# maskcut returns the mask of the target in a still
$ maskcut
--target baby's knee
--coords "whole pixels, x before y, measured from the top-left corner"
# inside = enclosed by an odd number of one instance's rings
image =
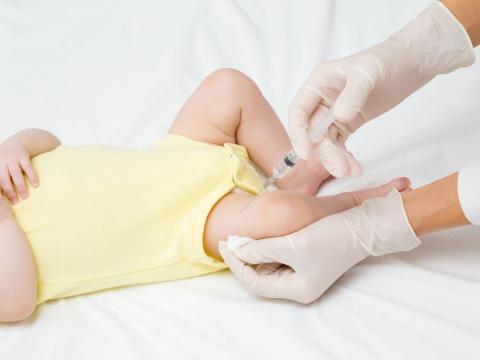
[[[265,194],[265,220],[273,224],[278,235],[284,235],[289,234],[298,230],[305,225],[305,219],[309,217],[308,215],[312,210],[309,205],[301,195],[295,193],[284,191],[278,191]]]
[[[205,82],[214,87],[220,91],[224,94],[230,95],[241,96],[250,93],[259,91],[257,86],[253,80],[243,73],[237,70],[230,68],[221,68],[211,73],[205,80]]]

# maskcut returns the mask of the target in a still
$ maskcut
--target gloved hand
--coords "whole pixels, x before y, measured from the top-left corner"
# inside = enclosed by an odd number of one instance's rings
[[[317,299],[344,273],[354,265],[370,255],[380,255],[410,250],[419,245],[420,241],[414,233],[406,217],[400,194],[395,189],[386,197],[366,200],[361,206],[321,219],[297,232],[286,236],[255,241],[247,238],[247,242],[236,249],[228,249],[226,242],[219,242],[219,249],[223,258],[239,281],[248,289],[256,295],[272,298],[284,298],[307,304]],[[248,264],[262,264],[255,268]]]
[[[366,122],[390,110],[437,75],[448,73],[462,67],[470,66],[476,59],[472,44],[465,29],[461,24],[440,1],[435,1],[423,12],[401,30],[383,42],[366,50],[342,59],[319,64],[291,103],[288,114],[290,135],[295,151],[304,159],[316,152],[329,172],[336,177],[342,177],[348,175],[359,176],[362,168],[346,150],[344,144],[347,137]],[[309,139],[307,133],[311,121],[321,121],[325,116],[319,113],[318,107],[321,103],[332,109],[336,119],[324,138],[315,147]]]

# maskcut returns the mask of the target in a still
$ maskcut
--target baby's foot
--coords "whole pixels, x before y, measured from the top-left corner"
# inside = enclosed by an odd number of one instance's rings
[[[350,193],[353,197],[358,205],[359,205],[369,198],[382,197],[386,196],[393,188],[397,189],[399,192],[410,191],[412,190],[410,186],[411,184],[409,179],[405,177],[400,177],[394,179],[386,184],[376,187],[358,191]]]
[[[275,185],[282,189],[289,190],[308,195],[315,195],[323,181],[324,181],[331,176],[324,167],[317,156],[313,156],[307,160],[299,160],[292,170],[282,179],[278,180]]]

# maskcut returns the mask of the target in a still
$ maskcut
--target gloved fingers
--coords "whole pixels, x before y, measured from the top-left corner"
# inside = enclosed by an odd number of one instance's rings
[[[290,137],[294,150],[302,159],[306,159],[310,157],[316,144],[319,140],[315,144],[309,134],[314,127],[321,126],[322,121],[325,121],[328,114],[328,108],[324,105],[320,104],[306,120],[307,115],[300,111],[297,114],[290,112],[289,120],[289,125],[301,122],[296,118],[301,116],[305,118],[300,121],[303,122],[307,122],[306,126],[301,128],[295,125],[290,126]]]
[[[256,295],[269,298],[277,298],[290,300],[304,304],[309,304],[318,298],[318,296],[313,296],[312,290],[307,287],[303,279],[290,267],[283,265],[274,272],[267,274],[259,275],[254,288],[250,290]]]
[[[284,264],[289,266],[293,266],[288,259],[288,256],[283,255],[293,251],[292,250],[287,239],[288,236],[274,238],[264,239],[250,242],[240,247],[234,251],[235,255],[241,260],[246,263],[253,264],[276,263]]]
[[[346,78],[344,73],[330,63],[322,63],[314,70],[305,84],[298,92],[290,104],[288,111],[288,125],[289,133],[294,149],[301,158],[305,159],[312,155],[313,146],[311,141],[308,136],[308,130],[311,124],[311,117],[321,104],[327,105],[329,108],[338,96],[339,92],[344,86]]]
[[[256,295],[269,298],[278,298],[291,299],[294,295],[292,289],[292,281],[294,280],[294,276],[295,272],[289,267],[284,265],[282,265],[273,272],[266,274],[259,275],[255,286],[252,290]]]
[[[348,77],[344,87],[341,91],[333,105],[333,111],[337,120],[344,123],[349,123],[359,116],[368,98],[375,87],[378,76],[378,69],[364,69],[360,67],[356,67],[351,72]]]
[[[270,298],[280,298],[307,304],[316,299],[311,297],[311,293],[303,281],[290,267],[280,264],[266,264],[258,265],[256,269],[240,260],[234,253],[227,250],[226,242],[219,242],[219,250],[225,262],[239,282],[248,290],[255,295]]]
[[[264,264],[261,264],[257,265],[256,270],[257,274],[261,276],[262,275],[267,275],[273,273],[283,266],[282,264],[276,263],[268,263]]]
[[[315,152],[315,147],[322,138],[327,135],[328,129],[331,124],[327,124],[329,112],[329,108],[324,104],[320,104],[310,117],[310,132],[313,132],[315,137],[317,138],[314,144],[314,150]],[[320,137],[317,136],[319,129],[325,129]]]
[[[278,293],[278,287],[283,289],[287,286],[279,286],[282,281],[290,281],[290,275],[293,271],[289,268],[281,265],[274,272],[270,272],[267,274],[263,271],[259,273],[256,269],[240,260],[235,254],[227,249],[227,245],[225,241],[220,241],[218,244],[218,248],[223,259],[237,279],[245,288],[255,295],[267,297],[280,297],[285,294],[285,298],[289,299],[296,294],[283,292]]]
[[[288,111],[288,124],[289,134],[293,147],[298,155],[303,159],[310,157],[313,149],[313,145],[308,135],[308,130],[310,126],[310,118],[322,100],[322,96],[318,93],[309,88],[301,88],[290,105]]]
[[[307,120],[308,116],[306,114],[299,111],[295,111],[289,110],[288,121],[289,135],[293,148],[300,158],[306,160],[312,155],[313,145],[307,134],[308,125],[303,125],[308,122]]]
[[[331,108],[341,91],[345,86],[347,79],[347,74],[341,66],[338,66],[338,61],[322,62],[316,67],[307,81],[304,86],[305,89],[309,89],[318,93],[323,97],[321,103]]]
[[[250,265],[245,263],[232,252],[227,249],[226,242],[221,241],[219,244],[219,250],[224,260],[228,265],[231,271],[242,285],[255,295],[267,297],[273,297],[276,293],[276,289],[280,280],[278,275],[285,276],[292,272],[290,268],[280,265],[276,271],[267,274],[258,272]],[[289,271],[283,268],[290,269]]]
[[[345,149],[343,144],[333,142],[329,136],[326,136],[315,148],[315,153],[320,159],[326,170],[335,177],[340,178],[350,175],[355,178],[361,177],[362,170],[360,164],[355,159],[352,154]]]
[[[225,241],[219,241],[219,251],[224,261],[229,267],[232,272],[241,284],[252,292],[255,287],[258,280],[258,275],[256,271],[249,265],[240,260],[235,254],[227,249],[227,245]]]

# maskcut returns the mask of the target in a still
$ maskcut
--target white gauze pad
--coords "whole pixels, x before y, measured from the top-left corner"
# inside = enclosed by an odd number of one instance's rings
[[[254,240],[250,238],[240,236],[232,235],[228,237],[227,242],[227,250],[230,252],[234,252],[241,247]]]

